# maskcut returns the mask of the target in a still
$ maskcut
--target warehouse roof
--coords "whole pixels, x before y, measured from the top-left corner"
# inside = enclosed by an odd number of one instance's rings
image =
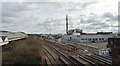
[[[93,35],[104,34],[112,34],[112,32],[98,32],[96,33],[80,33],[83,35]]]

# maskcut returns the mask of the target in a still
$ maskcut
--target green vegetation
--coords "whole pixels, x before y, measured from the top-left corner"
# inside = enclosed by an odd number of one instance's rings
[[[5,51],[3,51],[3,59],[2,57],[3,61],[3,64],[40,64],[41,63],[42,49],[42,45],[40,41],[38,40],[36,40],[32,38],[26,38],[28,39],[17,41],[11,42],[10,45],[10,49]]]

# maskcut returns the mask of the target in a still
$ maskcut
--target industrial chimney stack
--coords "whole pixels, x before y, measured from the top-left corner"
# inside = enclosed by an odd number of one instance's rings
[[[66,15],[66,34],[68,34],[68,15]]]

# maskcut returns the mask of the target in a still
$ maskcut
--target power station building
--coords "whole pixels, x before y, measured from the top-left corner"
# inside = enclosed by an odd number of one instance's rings
[[[90,33],[83,33],[81,29],[72,29],[74,30],[69,30],[67,35],[64,35],[62,38],[63,40],[75,42],[103,42],[108,41],[108,38],[110,38],[114,37],[112,33],[113,32],[104,32]]]
[[[68,15],[66,15],[66,35],[64,35],[61,39],[66,41],[79,42],[103,42],[108,41],[108,37],[109,38],[115,37],[114,36],[112,32],[104,32],[90,33],[83,33],[81,29],[73,29],[68,31]]]

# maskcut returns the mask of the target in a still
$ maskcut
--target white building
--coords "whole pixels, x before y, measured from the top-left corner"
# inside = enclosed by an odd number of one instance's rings
[[[108,38],[114,37],[112,33],[113,32],[104,32],[90,33],[83,33],[82,30],[78,29],[72,29],[74,30],[69,30],[68,33],[68,35],[64,35],[62,38],[63,40],[75,42],[104,42],[108,40]]]

